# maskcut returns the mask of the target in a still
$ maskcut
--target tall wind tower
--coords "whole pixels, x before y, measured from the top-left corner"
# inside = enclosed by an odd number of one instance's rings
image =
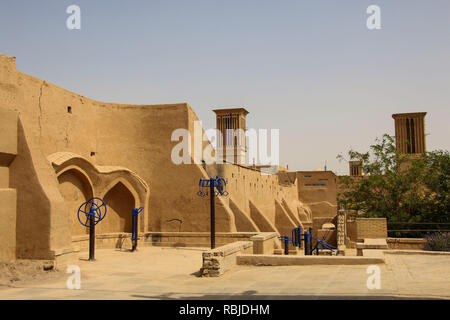
[[[244,108],[233,108],[229,109],[219,109],[213,110],[216,114],[216,129],[221,133],[223,140],[218,139],[216,154],[218,159],[238,164],[245,164],[246,158],[246,137],[245,133],[246,127],[246,116],[249,112]]]
[[[425,130],[425,118],[426,112],[419,112],[415,113],[409,113],[393,114],[392,116],[395,121],[395,134],[396,146],[398,150],[405,154],[422,154],[426,151]]]

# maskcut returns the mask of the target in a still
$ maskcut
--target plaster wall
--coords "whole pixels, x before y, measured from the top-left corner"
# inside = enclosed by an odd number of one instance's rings
[[[193,121],[198,120],[188,103],[149,106],[123,105],[99,102],[68,91],[44,81],[17,71],[15,67],[15,59],[0,55],[0,94],[1,108],[16,111],[19,115],[17,139],[17,153],[21,155],[11,166],[8,173],[2,168],[2,176],[8,176],[11,187],[18,190],[17,213],[17,252],[19,257],[41,259],[52,258],[52,252],[71,247],[71,236],[84,233],[74,226],[75,202],[81,203],[92,191],[82,190],[80,180],[74,177],[58,177],[47,157],[59,152],[70,152],[78,155],[97,166],[121,166],[134,172],[151,185],[153,191],[145,203],[140,204],[145,207],[147,220],[144,224],[147,231],[205,231],[209,229],[209,218],[208,202],[196,196],[198,179],[207,177],[206,172],[198,165],[175,165],[171,160],[171,150],[179,141],[171,141],[171,133],[177,128],[187,128],[193,136]],[[227,206],[217,209],[217,231],[235,231],[234,216]],[[124,221],[120,229],[126,229]],[[2,144],[9,142],[2,138]]]
[[[16,234],[17,204],[17,193],[15,189],[10,187],[10,166],[16,157],[17,153],[17,136],[18,116],[16,112],[0,108],[0,244],[0,262],[5,261],[14,261],[16,258]]]
[[[299,224],[311,224],[313,214],[332,215],[333,201],[327,202],[333,191],[332,183],[323,191],[309,192],[291,172],[289,178],[265,174],[250,168],[231,164],[215,165],[184,164],[176,165],[171,158],[172,149],[181,141],[170,141],[175,129],[187,129],[191,138],[191,154],[194,154],[194,124],[198,119],[191,107],[186,103],[159,105],[130,105],[100,102],[79,95],[42,80],[17,71],[14,58],[0,55],[0,108],[18,113],[16,149],[4,138],[0,139],[0,146],[18,154],[16,160],[8,162],[8,171],[0,166],[1,185],[17,190],[16,255],[21,258],[53,259],[55,252],[70,252],[73,244],[71,239],[85,235],[87,230],[78,225],[76,214],[80,204],[94,196],[104,198],[108,207],[108,220],[101,221],[96,231],[100,234],[121,234],[130,232],[131,208],[141,206],[145,207],[139,223],[141,232],[209,232],[209,199],[197,196],[199,178],[222,176],[227,180],[230,197],[216,197],[216,232],[274,232],[285,234]],[[203,141],[203,148],[209,145],[209,141]]]
[[[298,196],[299,200],[306,204],[311,209],[313,217],[327,217],[331,218],[336,216],[337,212],[337,198],[336,175],[330,171],[298,171],[297,174]]]

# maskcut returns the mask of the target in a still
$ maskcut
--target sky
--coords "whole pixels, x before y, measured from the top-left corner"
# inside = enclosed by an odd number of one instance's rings
[[[75,0],[1,0],[0,5],[0,53],[16,57],[18,70],[95,100],[129,104],[164,104],[186,102],[190,104],[206,129],[215,127],[215,114],[211,111],[216,108],[243,107],[248,110],[247,127],[258,129],[280,129],[280,164],[292,170],[312,170],[325,165],[338,174],[348,174],[348,164],[337,160],[335,156],[346,153],[350,148],[366,152],[376,138],[386,133],[394,135],[393,113],[426,111],[427,150],[450,149],[450,1],[382,0],[321,0],[221,0],[128,0]],[[81,30],[69,30],[66,26],[69,5],[78,5],[81,10]],[[381,29],[368,30],[366,22],[370,15],[366,11],[369,5],[378,5],[381,11]]]

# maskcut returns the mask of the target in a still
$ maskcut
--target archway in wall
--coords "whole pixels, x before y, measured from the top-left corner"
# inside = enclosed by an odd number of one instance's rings
[[[105,219],[98,224],[97,229],[99,233],[112,233],[123,232],[132,233],[132,210],[135,206],[135,200],[132,194],[126,186],[119,181],[113,188],[109,190],[103,198],[107,207],[107,213]]]
[[[59,189],[69,210],[69,214],[71,225],[72,236],[83,235],[88,233],[88,230],[79,223],[77,216],[78,210],[81,204],[92,198],[93,191],[88,179],[81,173],[77,170],[71,169],[58,176]]]

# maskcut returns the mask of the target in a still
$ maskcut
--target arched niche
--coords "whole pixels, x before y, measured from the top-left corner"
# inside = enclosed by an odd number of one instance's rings
[[[86,174],[79,170],[74,168],[71,168],[59,174],[58,179],[60,192],[64,199],[69,212],[69,217],[71,224],[71,228],[72,236],[83,235],[89,231],[79,223],[77,215],[80,205],[87,201],[93,197],[93,189],[90,181]]]
[[[112,188],[107,191],[103,197],[103,199],[107,207],[107,213],[105,219],[100,222],[97,226],[98,233],[114,233],[123,232],[132,233],[132,210],[136,205],[136,200],[133,194],[123,182],[119,181]]]

